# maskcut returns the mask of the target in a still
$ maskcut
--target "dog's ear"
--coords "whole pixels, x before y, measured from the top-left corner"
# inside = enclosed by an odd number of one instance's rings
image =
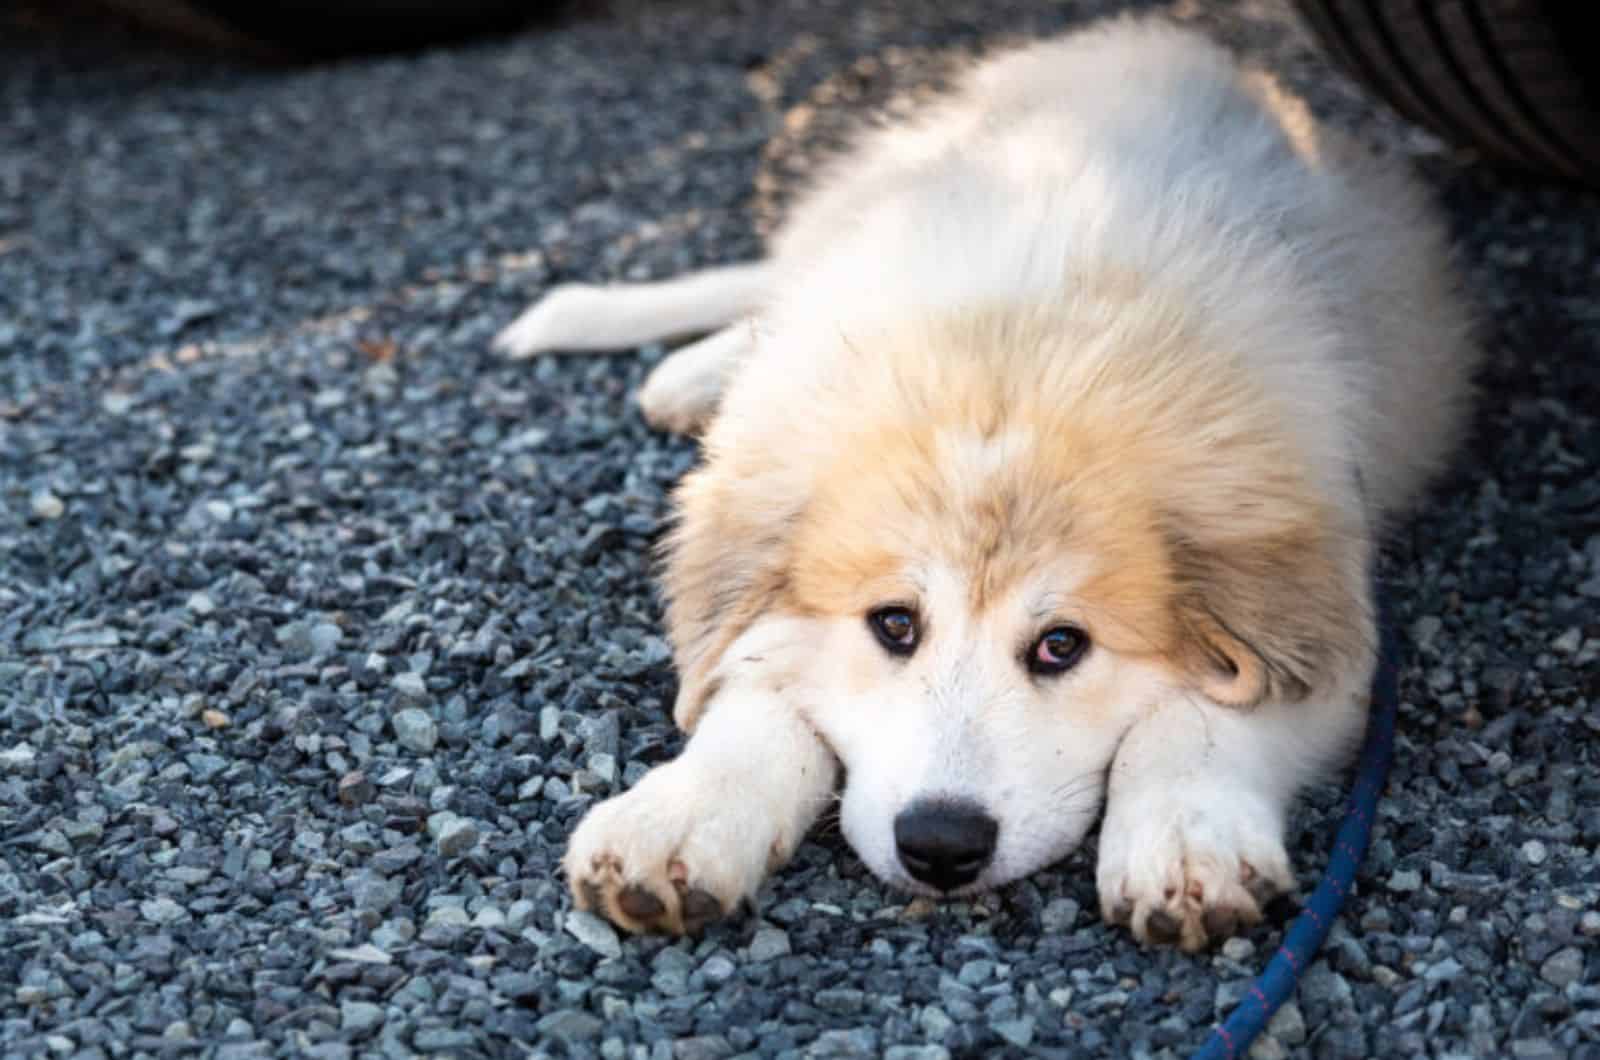
[[[740,466],[744,461],[712,458],[684,479],[675,495],[675,524],[663,543],[663,582],[667,598],[667,621],[678,670],[679,688],[673,716],[680,729],[691,731],[719,684],[720,663],[731,644],[782,599],[786,587],[789,540],[798,511],[798,492],[788,487],[780,469]]]
[[[1173,550],[1179,589],[1175,598],[1180,666],[1203,694],[1222,705],[1250,707],[1267,700],[1290,702],[1306,698],[1372,649],[1372,613],[1360,536],[1314,531],[1302,525],[1281,527],[1268,535],[1182,539]]]

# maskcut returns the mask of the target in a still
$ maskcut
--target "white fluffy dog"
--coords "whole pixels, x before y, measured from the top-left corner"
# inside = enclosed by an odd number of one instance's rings
[[[1368,575],[1380,530],[1445,459],[1465,416],[1474,351],[1439,227],[1409,176],[1314,127],[1303,109],[1206,40],[1162,23],[1121,19],[991,60],[916,122],[872,133],[823,173],[763,260],[655,285],[557,288],[497,339],[507,353],[621,348],[674,335],[714,331],[661,363],[639,397],[652,424],[704,432],[705,460],[681,485],[664,563],[680,684],[674,717],[692,736],[683,755],[591,811],[573,835],[565,866],[577,901],[630,930],[690,931],[736,908],[794,849],[844,776],[842,830],[873,873],[904,890],[935,896],[996,887],[1068,855],[1104,809],[1097,876],[1104,915],[1144,940],[1196,948],[1259,919],[1262,901],[1294,883],[1282,836],[1295,792],[1349,752],[1362,730],[1376,639]]]

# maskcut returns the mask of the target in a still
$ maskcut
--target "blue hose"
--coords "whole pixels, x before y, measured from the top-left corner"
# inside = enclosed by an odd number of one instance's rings
[[[1286,934],[1283,943],[1224,1022],[1215,1026],[1194,1060],[1234,1060],[1243,1055],[1277,1009],[1288,998],[1318,952],[1353,885],[1355,875],[1368,847],[1378,798],[1384,788],[1391,760],[1399,692],[1399,641],[1380,597],[1380,655],[1371,690],[1371,701],[1366,734],[1354,784],[1327,869],[1317,887]]]

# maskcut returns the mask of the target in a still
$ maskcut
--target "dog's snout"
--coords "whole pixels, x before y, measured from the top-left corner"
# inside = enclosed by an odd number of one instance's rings
[[[998,822],[973,803],[950,801],[917,802],[897,816],[894,829],[899,861],[914,879],[946,892],[975,881],[993,857],[998,835]]]

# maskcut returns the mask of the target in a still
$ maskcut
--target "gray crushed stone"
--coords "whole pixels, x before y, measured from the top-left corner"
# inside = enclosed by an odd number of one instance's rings
[[[488,337],[531,297],[560,279],[644,278],[752,255],[789,189],[854,116],[914,93],[974,49],[1128,6],[1108,0],[810,3],[803,0],[615,0],[596,15],[473,45],[283,69],[175,50],[112,21],[52,18],[48,4],[0,12],[0,1054],[50,1055],[711,1057],[1186,1056],[1280,941],[1284,909],[1240,942],[1199,957],[1144,951],[1096,921],[1091,850],[996,895],[928,910],[882,889],[825,826],[763,894],[758,913],[688,941],[626,938],[569,912],[557,861],[576,818],[680,746],[667,717],[674,683],[648,570],[667,490],[694,459],[691,445],[647,433],[627,398],[662,352],[508,366],[486,354]],[[1489,172],[1374,108],[1315,55],[1277,1],[1175,5],[1284,73],[1326,116],[1416,160],[1446,205],[1487,324],[1485,402],[1460,469],[1392,543],[1385,579],[1410,640],[1395,770],[1360,889],[1296,997],[1252,1056],[1600,1058],[1600,619],[1600,284],[1600,202]],[[1307,798],[1290,839],[1304,887],[1323,867],[1342,797],[1332,784]]]

